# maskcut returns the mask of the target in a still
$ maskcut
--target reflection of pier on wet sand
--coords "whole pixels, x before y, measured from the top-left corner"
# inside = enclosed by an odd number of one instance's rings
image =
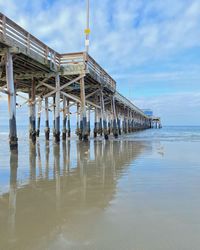
[[[49,243],[59,235],[59,231],[62,226],[62,231],[66,232],[67,238],[71,241],[83,244],[85,240],[89,239],[93,229],[92,225],[98,221],[103,211],[113,199],[115,195],[117,186],[117,182],[126,167],[141,153],[144,148],[143,144],[139,142],[136,143],[127,141],[92,141],[87,143],[71,141],[63,143],[62,147],[56,144],[52,148],[46,143],[45,153],[41,152],[41,146],[38,144],[30,146],[30,163],[29,178],[24,185],[19,185],[17,177],[18,161],[18,155],[14,153],[11,154],[10,161],[10,188],[8,193],[3,194],[0,198],[0,248],[3,249],[20,249],[33,249],[36,247],[40,249],[45,249],[47,242]],[[41,154],[45,158],[45,162],[41,158]]]

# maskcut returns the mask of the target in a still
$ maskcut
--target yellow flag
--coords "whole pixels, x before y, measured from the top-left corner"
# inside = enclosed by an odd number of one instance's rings
[[[90,34],[90,29],[85,29],[85,31],[84,31],[86,35]]]

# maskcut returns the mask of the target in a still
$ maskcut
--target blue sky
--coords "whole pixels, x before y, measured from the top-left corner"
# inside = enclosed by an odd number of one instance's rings
[[[117,0],[113,1],[107,0],[91,0],[91,22],[90,53],[117,81],[118,90],[133,101],[141,108],[152,108],[155,114],[161,116],[165,125],[200,125],[200,10],[200,0],[194,0],[153,0],[149,1],[143,0]],[[53,48],[59,52],[84,51],[85,6],[85,1],[73,0],[22,0],[18,1],[14,0],[5,1],[0,0],[0,11],[6,15]]]

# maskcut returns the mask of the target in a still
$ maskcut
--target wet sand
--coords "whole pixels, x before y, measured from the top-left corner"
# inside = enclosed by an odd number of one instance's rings
[[[79,142],[73,139],[57,146],[51,142],[46,144],[42,139],[34,146],[28,143],[25,139],[21,141],[18,154],[14,153],[10,154],[4,136],[1,137],[0,154],[0,249],[105,249],[149,250],[166,249],[199,249],[200,243],[200,160],[199,156],[200,140],[193,140],[180,134],[180,140],[164,137],[163,132],[145,131],[133,136],[129,135],[121,138],[123,140],[111,140],[107,142],[99,140],[91,140],[87,143]],[[157,133],[157,136],[149,139],[153,133]]]

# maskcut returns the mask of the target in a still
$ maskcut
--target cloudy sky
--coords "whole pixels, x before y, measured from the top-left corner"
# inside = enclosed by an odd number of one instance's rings
[[[91,20],[90,53],[117,81],[118,90],[127,97],[134,101],[140,108],[152,108],[155,114],[161,116],[165,125],[200,125],[200,0],[148,0],[91,0]],[[84,51],[85,8],[85,0],[0,0],[0,11],[6,15],[53,48],[59,52],[65,52]]]

